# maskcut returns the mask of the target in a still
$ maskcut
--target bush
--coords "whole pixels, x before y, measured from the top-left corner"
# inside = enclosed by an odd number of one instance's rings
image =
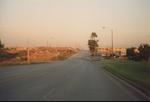
[[[140,51],[140,55],[139,55],[141,59],[148,61],[150,57],[150,45],[146,44],[141,44],[138,49]]]
[[[134,47],[130,48],[127,49],[127,56],[129,60],[139,61],[143,60],[148,61],[150,57],[150,45],[146,44],[141,44],[138,49]],[[137,51],[136,52],[136,50],[137,50]]]
[[[14,58],[18,55],[17,54],[13,54],[3,53],[5,54],[0,54],[0,58]]]
[[[138,53],[135,52],[136,48],[134,47],[130,48],[128,48],[127,51],[127,56],[129,60],[136,60],[134,61],[140,60],[140,58],[138,54]]]

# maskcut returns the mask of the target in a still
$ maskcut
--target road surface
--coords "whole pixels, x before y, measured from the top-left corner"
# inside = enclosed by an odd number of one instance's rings
[[[90,101],[94,100],[95,101],[110,101],[108,100],[115,101],[121,100],[124,101],[129,101],[142,100],[142,98],[125,85],[114,78],[108,73],[105,71],[100,63],[100,61],[92,61],[89,56],[89,53],[85,51],[81,51],[81,52],[64,61],[59,61],[41,64],[25,65],[12,66],[2,67],[0,69],[0,100],[24,100],[26,101],[31,100],[35,101],[39,100],[50,101]]]

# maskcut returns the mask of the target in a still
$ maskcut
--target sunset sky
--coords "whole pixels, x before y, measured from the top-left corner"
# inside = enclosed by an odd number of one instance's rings
[[[127,47],[136,46],[142,43],[146,43],[150,44],[150,0],[0,0],[0,35],[3,42],[8,46],[27,46],[28,43],[31,46],[46,46],[47,42],[52,46],[71,46],[78,47],[87,48],[87,40],[89,39],[91,32],[95,32],[98,34],[100,47],[111,47],[111,35],[109,29],[102,29],[102,26],[106,26],[114,30],[114,47]]]

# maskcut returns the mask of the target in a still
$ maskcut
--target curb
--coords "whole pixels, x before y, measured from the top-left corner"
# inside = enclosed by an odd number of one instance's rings
[[[150,90],[142,87],[143,86],[139,85],[136,83],[130,80],[122,75],[118,73],[114,73],[114,72],[104,67],[103,67],[105,71],[106,71],[111,74],[112,77],[120,81],[122,81],[122,83],[128,83],[126,85],[131,88],[135,91],[136,91],[136,93],[140,94],[146,101],[150,101]]]

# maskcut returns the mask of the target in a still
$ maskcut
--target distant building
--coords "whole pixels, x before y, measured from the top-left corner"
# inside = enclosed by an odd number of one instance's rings
[[[112,52],[112,49],[110,48],[100,48],[99,47],[98,52],[100,52],[102,56],[110,56]],[[126,49],[124,48],[114,48],[113,51],[115,55],[120,56],[125,56],[126,54]]]
[[[125,56],[126,54],[126,49],[124,48],[114,48],[114,53],[120,56]]]

